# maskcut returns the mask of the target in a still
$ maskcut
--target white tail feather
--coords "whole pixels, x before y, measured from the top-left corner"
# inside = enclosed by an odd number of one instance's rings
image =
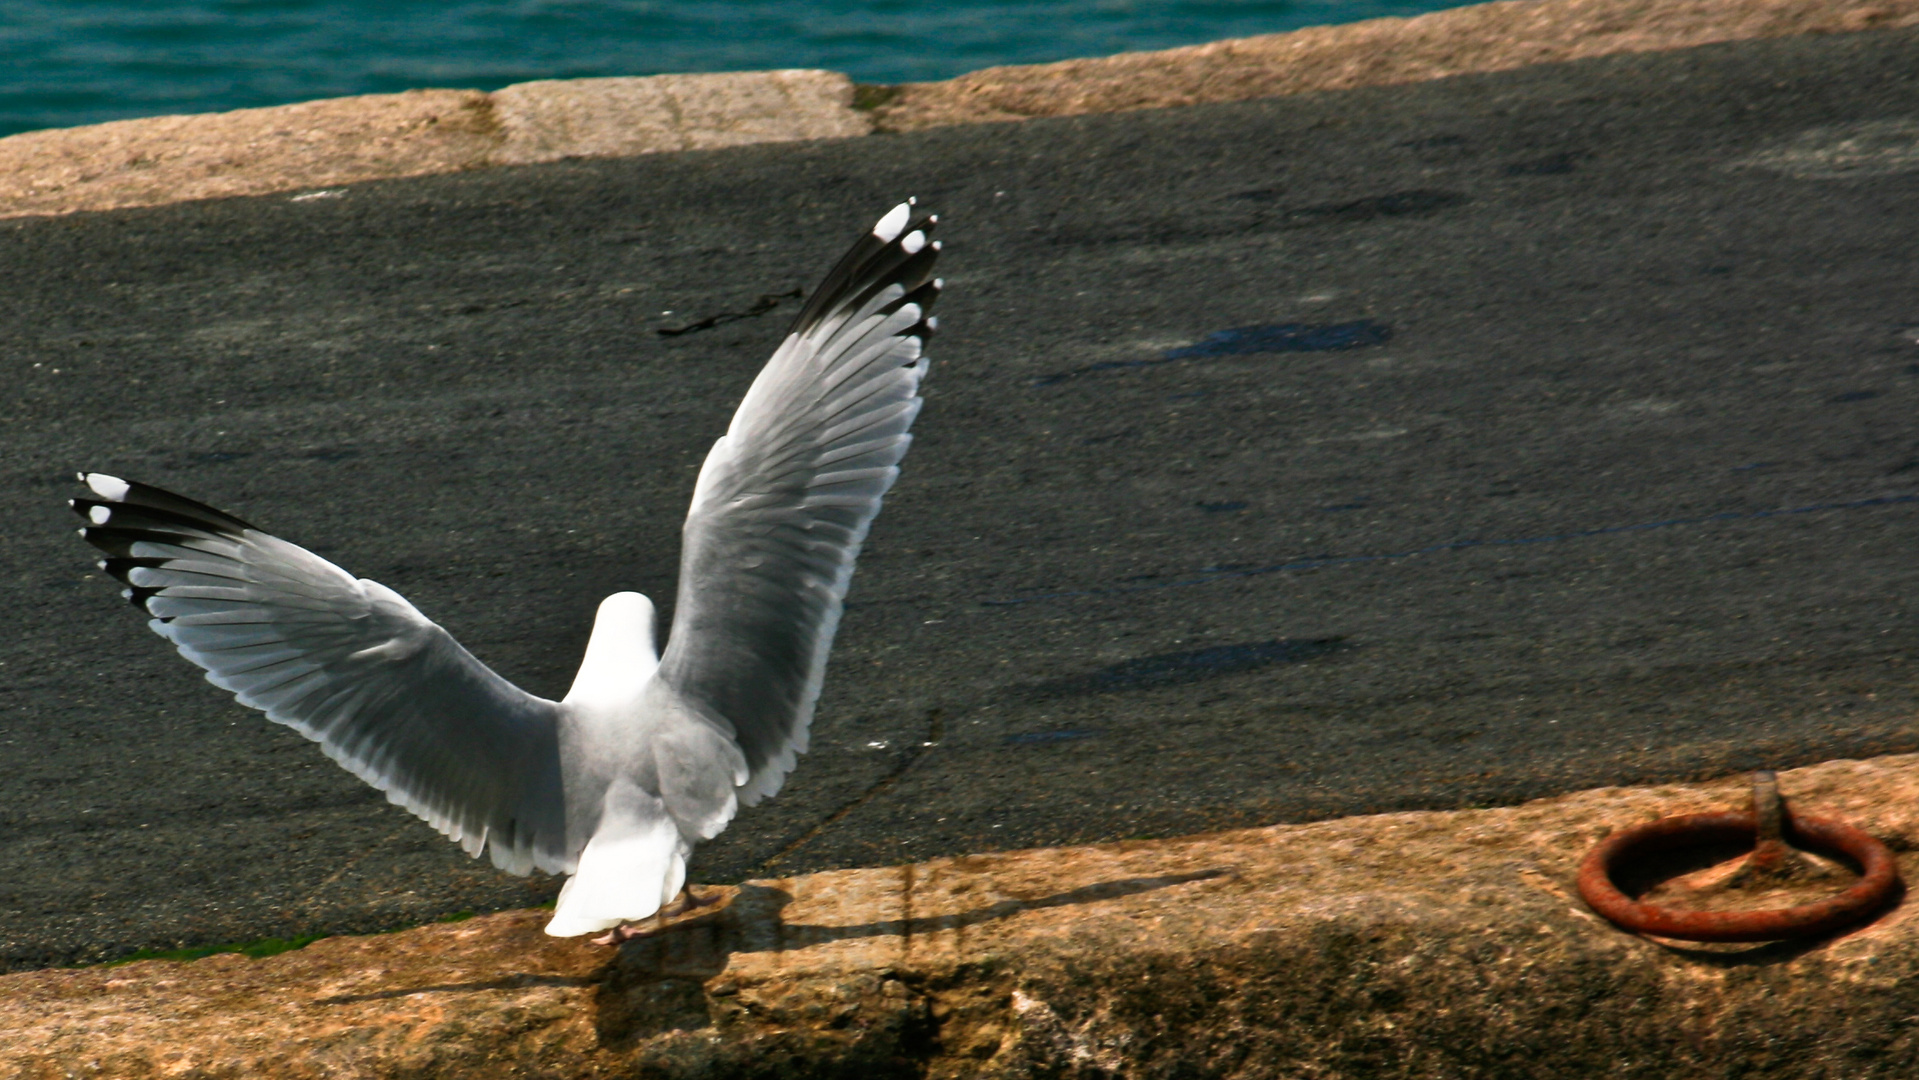
[[[561,890],[553,917],[545,928],[546,934],[562,937],[578,936],[653,915],[678,893],[685,880],[685,865],[691,850],[662,802],[622,778],[616,781],[606,795],[601,823],[579,857],[577,869]]]

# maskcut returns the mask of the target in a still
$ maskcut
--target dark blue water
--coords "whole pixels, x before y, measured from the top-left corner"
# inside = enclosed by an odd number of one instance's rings
[[[861,82],[934,81],[984,67],[1151,49],[1457,6],[1457,0],[1192,0],[1148,3],[1118,0],[825,0],[756,3],[748,0],[166,0],[0,0],[0,134],[142,116],[263,106],[324,97],[431,87],[495,88],[532,79],[806,67],[845,71]]]

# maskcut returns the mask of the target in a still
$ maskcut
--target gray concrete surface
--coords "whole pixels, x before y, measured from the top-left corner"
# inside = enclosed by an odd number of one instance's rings
[[[1919,116],[1919,33],[1885,32],[1710,47],[1317,97],[516,169],[359,185],[330,198],[272,197],[9,223],[0,232],[0,361],[9,375],[0,487],[10,526],[3,590],[16,630],[0,649],[0,958],[16,969],[174,943],[369,929],[549,898],[557,881],[510,879],[474,862],[283,730],[230,702],[147,631],[92,568],[63,505],[76,467],[118,472],[202,497],[401,591],[507,676],[546,695],[563,692],[601,596],[633,587],[671,604],[677,528],[699,461],[797,303],[730,320],[810,282],[889,201],[912,192],[945,215],[947,293],[920,437],[862,559],[808,756],[777,801],[743,815],[697,862],[704,880],[1404,808],[1476,806],[1585,787],[1919,748],[1910,665],[1919,483],[1919,183],[1906,122]],[[1345,350],[1174,355],[1232,327],[1359,325]]]

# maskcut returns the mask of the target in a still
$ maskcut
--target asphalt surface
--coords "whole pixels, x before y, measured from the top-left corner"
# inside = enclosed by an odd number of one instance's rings
[[[0,959],[15,968],[117,955],[133,948],[384,927],[550,899],[558,880],[510,878],[474,861],[283,730],[201,681],[94,572],[64,504],[80,467],[145,479],[212,502],[402,592],[510,679],[550,697],[564,693],[600,597],[634,587],[671,606],[680,520],[699,462],[810,284],[871,219],[908,192],[942,212],[947,289],[919,437],[860,562],[808,755],[783,792],[699,852],[695,878],[718,881],[989,849],[1159,835],[1397,809],[1489,805],[1574,789],[1919,749],[1912,668],[1919,488],[1919,33],[1883,33],[1741,44],[1307,98],[369,183],[330,197],[232,200],[0,225],[0,359],[12,387],[0,431],[8,638],[0,647]]]

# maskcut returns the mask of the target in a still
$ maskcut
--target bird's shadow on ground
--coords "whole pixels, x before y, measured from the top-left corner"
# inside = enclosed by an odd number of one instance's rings
[[[1109,900],[1231,875],[1229,869],[1213,868],[1194,872],[1102,882],[1042,897],[1004,900],[962,912],[840,925],[788,923],[781,916],[794,897],[782,889],[757,883],[744,883],[724,908],[626,943],[599,978],[596,1027],[602,1043],[624,1043],[669,1031],[702,1029],[712,1025],[710,994],[706,984],[726,970],[735,953],[788,952],[836,942],[868,938],[899,938],[904,950],[915,936],[982,925],[1029,911]]]
[[[725,971],[735,953],[789,952],[851,939],[897,937],[906,949],[914,936],[966,928],[1009,918],[1023,912],[1109,900],[1232,875],[1226,868],[1101,882],[1042,897],[1003,900],[967,911],[843,925],[787,923],[782,916],[795,897],[780,888],[754,883],[739,885],[729,901],[709,912],[674,921],[660,931],[628,941],[591,975],[512,974],[489,980],[410,987],[320,999],[317,1005],[336,1005],[404,997],[424,993],[459,993],[541,986],[595,987],[596,1031],[603,1044],[623,1044],[673,1030],[695,1030],[713,1026],[711,998],[729,992],[706,984]]]

